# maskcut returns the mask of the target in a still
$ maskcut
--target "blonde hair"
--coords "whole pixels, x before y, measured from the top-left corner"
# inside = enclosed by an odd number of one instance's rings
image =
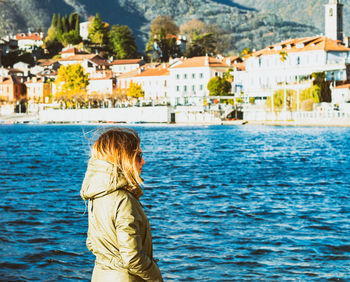
[[[143,182],[138,173],[135,162],[136,162],[137,155],[140,149],[140,139],[136,131],[132,129],[128,128],[120,128],[116,127],[108,130],[100,135],[98,139],[92,147],[91,154],[92,157],[97,159],[104,160],[113,164],[114,165],[115,173],[117,173],[118,168],[122,171],[127,181],[133,186],[137,186]]]

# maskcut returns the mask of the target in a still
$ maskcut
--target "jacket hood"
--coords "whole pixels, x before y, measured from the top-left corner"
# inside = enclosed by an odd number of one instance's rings
[[[113,164],[106,161],[93,158],[90,158],[84,180],[81,188],[80,195],[84,200],[88,200],[102,197],[111,193],[119,189],[123,189],[128,191],[134,195],[138,199],[144,193],[139,185],[135,186],[129,184],[124,175],[117,167],[117,171],[115,174],[115,169]]]

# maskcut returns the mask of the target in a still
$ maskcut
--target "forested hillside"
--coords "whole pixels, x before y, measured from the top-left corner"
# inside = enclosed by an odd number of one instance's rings
[[[324,31],[324,4],[326,4],[330,1],[326,0],[305,0],[307,1],[295,0],[282,1],[280,0],[235,0],[234,2],[238,4],[244,5],[248,8],[258,10],[262,12],[271,12],[278,15],[283,18],[288,18],[292,20],[297,22],[315,26],[322,32]],[[349,17],[350,9],[350,5],[349,1],[343,0],[340,2],[344,4],[344,29],[345,33],[350,34],[350,22]],[[233,1],[228,0],[224,2],[233,2]]]
[[[322,33],[324,21],[323,6],[329,0],[291,0],[287,1],[267,0],[142,0],[106,0],[102,1],[98,0],[0,0],[0,35],[22,31],[28,31],[26,29],[47,31],[53,13],[69,13],[77,11],[83,20],[98,12],[103,20],[111,24],[129,25],[136,37],[139,51],[143,51],[148,40],[150,24],[157,15],[170,15],[179,26],[190,19],[199,19],[210,25],[215,25],[222,30],[223,47],[226,53],[233,51],[238,52],[247,47],[258,49],[262,48],[268,44],[274,43],[289,38],[307,36]],[[345,11],[350,10],[345,4]],[[347,28],[347,21],[345,17],[344,22]]]

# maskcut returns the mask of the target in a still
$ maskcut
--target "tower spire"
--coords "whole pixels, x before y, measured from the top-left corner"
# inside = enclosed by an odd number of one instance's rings
[[[329,3],[325,5],[325,36],[334,40],[338,40],[343,41],[343,4],[340,3],[339,0],[329,0]]]

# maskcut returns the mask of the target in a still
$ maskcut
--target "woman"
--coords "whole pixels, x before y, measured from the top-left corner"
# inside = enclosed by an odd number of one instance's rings
[[[140,177],[142,167],[145,163],[142,154],[139,137],[135,131],[127,128],[114,128],[103,133],[93,145],[90,159],[81,190],[81,196],[84,200],[88,200],[89,218],[89,223],[87,241],[87,247],[96,257],[92,278],[93,282],[126,281],[163,281],[159,268],[153,257],[153,251],[150,224],[138,199],[144,194],[140,185],[143,181]]]

